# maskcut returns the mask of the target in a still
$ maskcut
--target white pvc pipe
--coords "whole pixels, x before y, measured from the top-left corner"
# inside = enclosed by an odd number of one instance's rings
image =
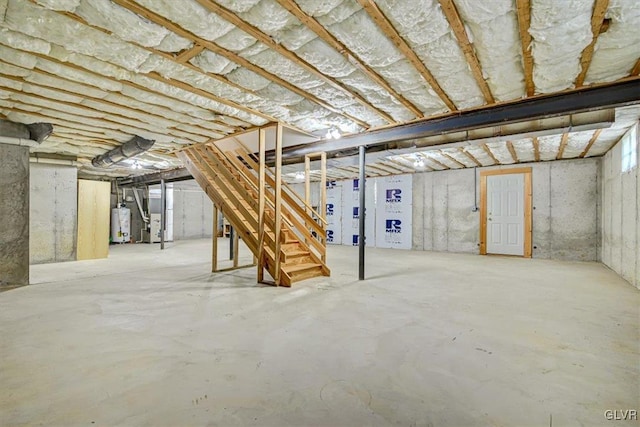
[[[73,160],[63,159],[41,158],[39,157],[30,157],[30,163],[50,164],[57,165],[77,166],[77,161]]]
[[[40,145],[37,141],[29,139],[17,138],[8,137],[0,136],[0,144],[4,144],[17,145],[21,146],[36,147]]]

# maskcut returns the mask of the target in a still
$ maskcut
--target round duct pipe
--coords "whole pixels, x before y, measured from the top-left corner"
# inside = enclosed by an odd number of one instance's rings
[[[106,167],[142,153],[150,149],[154,145],[155,141],[146,139],[136,135],[130,140],[121,145],[121,146],[107,152],[92,159],[92,165],[96,167]]]

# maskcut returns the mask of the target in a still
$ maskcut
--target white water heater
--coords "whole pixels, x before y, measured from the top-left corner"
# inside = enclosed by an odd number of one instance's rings
[[[113,208],[111,212],[111,235],[113,243],[129,243],[131,236],[130,232],[131,226],[131,214],[130,209],[123,207],[118,208]]]

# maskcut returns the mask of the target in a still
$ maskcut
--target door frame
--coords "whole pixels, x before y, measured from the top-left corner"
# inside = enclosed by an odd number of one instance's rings
[[[519,168],[497,169],[480,172],[480,255],[487,255],[486,235],[487,233],[487,190],[486,192],[487,177],[494,175],[517,174],[524,174],[524,240],[524,258],[532,258],[532,167],[521,167]]]

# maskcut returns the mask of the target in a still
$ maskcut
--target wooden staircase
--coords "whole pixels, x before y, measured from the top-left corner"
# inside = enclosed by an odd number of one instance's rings
[[[318,276],[330,276],[330,271],[326,264],[326,221],[284,183],[277,187],[275,172],[263,165],[264,202],[260,204],[261,166],[257,157],[239,143],[230,148],[227,144],[224,150],[211,142],[206,144],[193,146],[178,152],[178,156],[217,208],[221,210],[240,237],[256,257],[259,269],[258,281],[263,281],[262,274],[264,268],[271,275],[276,285],[289,286],[296,282]],[[276,227],[276,204],[280,205],[281,215],[280,227]],[[276,239],[277,228],[280,232]]]

